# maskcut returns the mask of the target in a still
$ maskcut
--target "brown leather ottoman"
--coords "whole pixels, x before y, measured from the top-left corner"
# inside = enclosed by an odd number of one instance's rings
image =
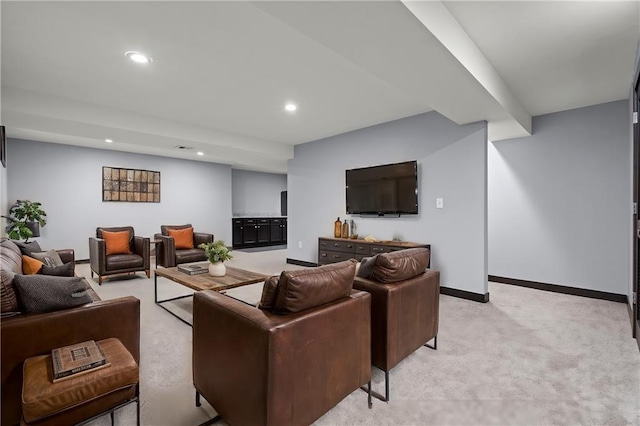
[[[107,413],[111,414],[112,425],[114,411],[133,402],[137,403],[137,425],[140,425],[139,394],[139,369],[135,360],[118,339],[110,338],[98,342],[111,366],[106,367],[55,383],[52,382],[52,363],[50,354],[26,359],[23,368],[22,410],[23,414],[21,425],[51,425],[84,423]]]

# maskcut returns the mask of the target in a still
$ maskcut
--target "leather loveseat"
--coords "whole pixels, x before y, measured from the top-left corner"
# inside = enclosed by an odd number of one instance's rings
[[[370,293],[372,297],[372,364],[385,372],[385,397],[380,399],[389,401],[389,371],[401,361],[420,347],[425,346],[436,349],[439,320],[439,309],[440,275],[439,271],[425,269],[429,265],[430,251],[426,248],[414,248],[381,254],[376,257],[370,279],[359,277],[355,277],[354,288]],[[435,340],[433,346],[426,345],[431,339]]]
[[[317,268],[295,271],[285,271],[279,276],[271,277],[265,282],[260,309],[211,290],[198,292],[194,295],[193,318],[193,375],[197,405],[201,394],[227,423],[241,425],[309,425],[359,387],[370,382],[370,295],[365,292],[352,291],[355,261],[347,261]]]
[[[140,301],[132,296],[103,301],[90,289],[94,302],[77,307],[53,312],[24,314],[21,310],[13,282],[14,274],[22,274],[22,260],[20,250],[12,240],[2,239],[0,245],[1,294],[3,319],[0,323],[1,381],[1,425],[14,425],[19,423],[22,415],[21,394],[24,360],[33,356],[50,354],[52,349],[89,340],[100,340],[112,337],[118,338],[139,364],[140,318]],[[72,424],[101,412],[133,397],[134,388],[114,392],[107,397],[97,399],[80,407],[60,413],[49,419],[57,424]],[[57,250],[63,262],[73,262],[74,250]]]

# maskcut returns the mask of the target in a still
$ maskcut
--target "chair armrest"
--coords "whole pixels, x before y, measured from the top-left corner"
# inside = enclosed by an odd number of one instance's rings
[[[72,262],[75,266],[75,253],[73,249],[60,249],[55,251],[60,255],[60,257],[63,262],[63,263],[67,263]]]
[[[304,412],[309,399],[321,401],[331,407],[370,379],[370,294],[363,292],[353,292],[351,296],[309,310],[287,315],[277,315],[251,306],[213,291],[201,291],[194,294],[193,313],[193,378],[195,387],[213,405],[223,412],[239,400],[253,409],[239,413],[234,409],[235,418],[225,419],[234,424],[308,424],[320,415],[313,412]]]
[[[399,282],[385,284],[359,277],[354,278],[354,289],[365,291],[371,294],[372,298],[371,308],[372,310],[371,327],[373,346],[372,360],[373,364],[388,371],[408,355],[438,334],[439,320],[439,297],[440,287],[439,282],[440,272],[435,270],[426,270],[424,274]]]
[[[150,240],[148,237],[134,236],[133,239],[134,249],[135,253],[143,257],[144,267],[145,271],[150,269]]]
[[[176,266],[175,251],[175,242],[173,238],[169,236],[165,236],[161,234],[155,234],[155,240],[161,243],[156,245],[156,264],[167,268]]]
[[[0,332],[2,356],[1,374],[2,402],[2,423],[12,424],[20,421],[21,405],[22,367],[24,360],[32,356],[50,354],[52,349],[89,340],[100,340],[112,337],[119,339],[139,364],[140,357],[140,302],[136,297],[129,296],[122,298],[92,303],[71,309],[47,313],[23,315],[2,320]]]
[[[104,239],[94,238],[96,237],[89,237],[89,246],[90,262],[91,270],[95,272],[99,275],[103,275],[106,271],[106,247]]]
[[[194,247],[197,248],[200,244],[205,243],[209,243],[214,241],[214,236],[213,234],[205,233],[194,232],[193,234],[194,242]]]

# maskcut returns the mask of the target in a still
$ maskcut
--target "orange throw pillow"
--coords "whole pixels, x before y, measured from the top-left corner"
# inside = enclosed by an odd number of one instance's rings
[[[188,228],[180,229],[168,229],[169,236],[174,239],[176,249],[190,249],[194,248],[193,241],[193,226]]]
[[[31,275],[38,274],[43,267],[43,263],[37,259],[24,255],[22,257],[22,266],[23,274],[27,275]]]
[[[130,254],[132,253],[129,246],[129,231],[124,231],[118,232],[102,231],[102,236],[105,241],[106,249],[106,255],[121,254]]]

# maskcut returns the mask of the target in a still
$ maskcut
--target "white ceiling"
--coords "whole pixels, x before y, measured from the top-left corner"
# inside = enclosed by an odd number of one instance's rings
[[[433,110],[460,124],[488,120],[492,139],[525,135],[530,129],[530,116],[626,98],[631,84],[635,51],[640,32],[638,2],[366,2],[2,2],[1,6],[2,40],[2,121],[11,137],[225,163],[237,168],[286,173],[286,161],[293,156],[293,145]],[[152,65],[140,66],[123,57],[127,50],[142,50],[154,58]],[[291,115],[282,109],[287,101],[297,102],[299,109]],[[177,144],[195,148],[186,153],[173,149]],[[195,157],[197,149],[206,155]]]

